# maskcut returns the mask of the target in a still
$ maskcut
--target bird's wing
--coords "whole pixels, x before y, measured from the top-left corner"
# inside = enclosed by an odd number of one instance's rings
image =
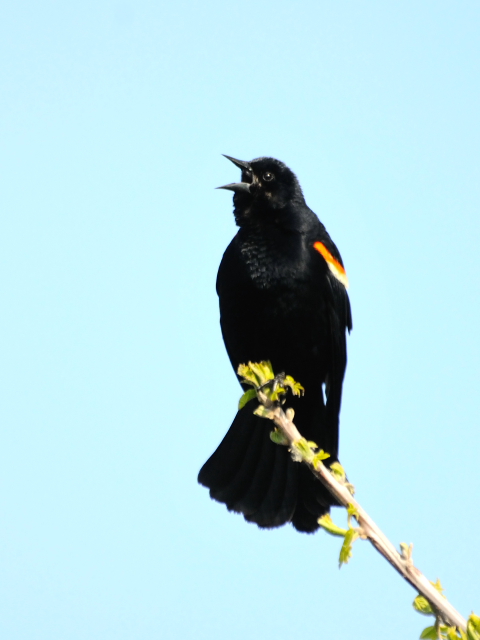
[[[313,246],[317,255],[316,259],[321,269],[321,278],[324,284],[322,289],[326,298],[326,305],[328,316],[330,351],[328,361],[328,371],[326,385],[327,407],[327,417],[334,440],[330,445],[332,450],[328,452],[335,456],[338,449],[338,424],[342,393],[342,386],[347,361],[346,332],[352,330],[352,319],[349,298],[347,293],[348,281],[340,254],[328,235],[322,235],[322,239],[315,242]],[[323,260],[319,263],[320,255]]]

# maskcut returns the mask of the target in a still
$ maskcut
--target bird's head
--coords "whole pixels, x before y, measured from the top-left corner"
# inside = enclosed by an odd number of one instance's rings
[[[238,160],[229,156],[224,156],[242,170],[241,182],[228,184],[218,188],[234,191],[235,218],[240,227],[245,220],[276,219],[282,217],[282,212],[288,215],[288,211],[292,205],[305,204],[303,194],[297,178],[293,172],[281,161],[268,157],[257,158],[249,162]]]

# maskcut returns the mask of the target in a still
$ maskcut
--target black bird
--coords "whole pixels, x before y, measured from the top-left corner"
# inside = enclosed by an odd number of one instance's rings
[[[242,181],[220,187],[234,192],[234,214],[239,230],[225,252],[219,268],[217,283],[223,339],[234,370],[242,363],[270,360],[275,373],[286,372],[303,385],[306,394],[301,398],[288,397],[288,405],[295,409],[295,423],[302,435],[330,454],[329,463],[337,460],[339,417],[343,381],[346,364],[346,330],[352,327],[350,306],[346,289],[348,282],[339,251],[315,213],[307,206],[297,177],[285,164],[273,158],[263,157],[247,162],[225,156],[242,170]],[[265,528],[276,527],[290,521],[298,531],[313,532],[318,528],[317,519],[337,502],[303,464],[293,462],[286,447],[276,445],[269,439],[272,423],[253,414],[255,403],[251,400],[237,415],[222,442],[200,471],[198,481],[209,488],[211,497],[226,504],[229,510],[243,513],[246,520]]]

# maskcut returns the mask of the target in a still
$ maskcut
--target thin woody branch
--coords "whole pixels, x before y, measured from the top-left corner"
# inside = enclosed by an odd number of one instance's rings
[[[321,461],[315,458],[315,452],[311,445],[300,434],[293,421],[293,410],[287,409],[285,413],[277,402],[272,400],[262,389],[257,389],[257,396],[264,410],[257,411],[259,415],[272,420],[280,431],[284,441],[290,449],[294,458],[301,461],[309,467],[312,472],[327,488],[334,497],[346,508],[353,508],[354,516],[359,525],[360,536],[369,540],[377,550],[409,584],[428,600],[438,620],[444,624],[467,631],[467,623],[465,619],[414,565],[411,556],[411,551],[404,546],[400,554],[393,545],[369,515],[353,497],[349,490],[347,485],[338,481],[331,472]]]

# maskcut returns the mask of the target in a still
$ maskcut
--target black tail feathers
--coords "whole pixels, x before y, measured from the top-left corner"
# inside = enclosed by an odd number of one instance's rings
[[[314,532],[318,527],[317,519],[329,511],[330,505],[337,504],[319,480],[314,477],[306,467],[293,461],[287,448],[273,443],[270,438],[272,423],[254,415],[250,403],[238,412],[229,430],[217,449],[200,470],[198,481],[210,489],[210,497],[225,504],[229,510],[242,513],[247,521],[252,522],[263,528],[278,527],[290,521],[297,530],[304,532]]]

